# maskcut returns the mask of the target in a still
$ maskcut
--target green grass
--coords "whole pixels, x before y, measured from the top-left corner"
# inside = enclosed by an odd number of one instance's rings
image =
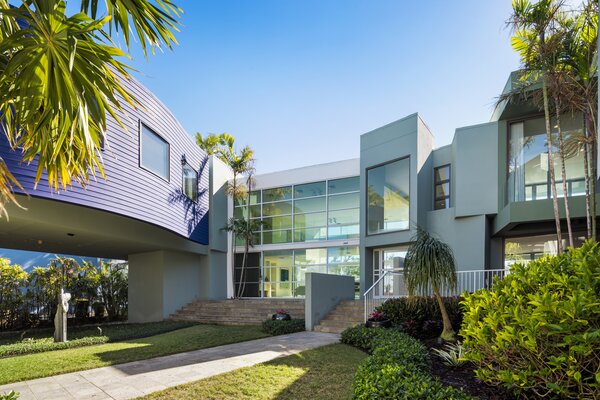
[[[257,400],[276,399],[280,400],[293,399],[321,399],[326,400],[349,399],[352,395],[352,382],[357,366],[367,355],[358,349],[342,344],[333,344],[260,364],[204,379],[196,382],[175,387],[140,398],[145,400],[226,399],[252,399]]]
[[[260,338],[268,336],[257,327],[251,326],[231,326],[195,325],[190,327],[139,339],[84,347],[11,357],[0,359],[0,384],[3,384],[82,370],[117,364],[171,354],[216,346]]]
[[[34,353],[93,345],[139,338],[151,336],[195,325],[194,323],[178,321],[163,321],[159,322],[132,324],[116,324],[80,327],[69,327],[68,332],[69,342],[54,343],[52,336],[54,332],[49,329],[26,331],[22,340],[19,332],[2,335],[0,339],[0,357],[4,357]]]

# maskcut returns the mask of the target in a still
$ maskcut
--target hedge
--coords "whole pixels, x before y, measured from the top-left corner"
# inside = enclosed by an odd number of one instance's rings
[[[262,324],[262,330],[266,333],[272,335],[280,335],[293,333],[298,332],[305,331],[305,319],[279,320],[270,320],[265,320]]]
[[[359,367],[354,378],[354,399],[363,400],[394,399],[402,400],[427,399],[469,400],[473,398],[462,391],[449,386],[445,386],[429,374],[430,368],[430,361],[427,349],[422,343],[408,335],[393,329],[369,328],[360,325],[346,330],[342,334],[342,342],[371,352],[371,356],[366,359]]]

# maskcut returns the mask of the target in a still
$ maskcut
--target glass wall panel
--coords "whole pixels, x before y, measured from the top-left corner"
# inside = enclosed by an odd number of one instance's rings
[[[294,214],[294,227],[298,229],[299,228],[304,228],[326,226],[327,224],[327,215],[324,211],[319,213],[299,214]]]
[[[373,234],[391,231],[404,230],[409,228],[409,206],[410,162],[409,157],[367,170],[367,185],[368,207],[367,215],[368,225],[368,233]]]
[[[547,145],[547,137],[544,118],[537,118],[511,124],[509,136],[508,181],[508,201],[527,201],[551,198],[549,170],[549,161]],[[563,133],[568,196],[584,195],[584,185],[580,184],[584,181],[583,152],[578,144],[583,135],[582,128],[582,120],[580,115],[572,116],[565,115],[561,117],[561,129]],[[561,169],[561,163],[559,151],[556,125],[553,121],[553,142],[554,164],[558,195],[563,196]]]
[[[288,229],[292,229],[292,216],[288,215],[289,216],[285,216],[267,217],[263,218],[263,230],[271,230]]]
[[[295,250],[295,265],[327,264],[327,249],[323,248],[317,248],[313,249]]]
[[[169,144],[161,137],[149,128],[142,124],[141,126],[140,145],[140,165],[144,168],[149,170],[163,178],[169,181],[169,169],[170,155]]]
[[[292,242],[292,230],[283,230],[279,231],[267,231],[263,232],[262,237],[262,244],[270,244],[285,243]]]
[[[247,216],[247,207],[245,206],[241,206],[239,207],[235,207],[234,212],[234,216],[236,219],[240,219],[248,217]],[[249,209],[250,209],[250,217],[253,218],[260,218],[261,216],[261,206],[259,205],[251,205]]]
[[[359,238],[359,225],[340,225],[336,226],[329,226],[328,229],[328,237],[327,235],[328,240],[338,240],[355,238]]]
[[[343,209],[350,208],[358,208],[360,204],[359,203],[360,199],[360,195],[357,191],[357,193],[352,193],[339,195],[335,195],[329,196],[329,210]]]
[[[328,180],[328,193],[330,194],[347,193],[345,192],[359,191],[359,176],[355,177],[352,177],[333,180]]]
[[[267,189],[263,190],[263,202],[270,202],[284,200],[288,200],[292,198],[292,189],[291,185],[286,187],[275,188]]]
[[[251,205],[260,204],[261,202],[261,192],[260,190],[250,191],[250,203]],[[246,204],[247,196],[243,196],[245,197],[239,199],[235,198],[236,206],[240,205],[244,205]]]
[[[295,229],[294,232],[294,242],[303,242],[323,240],[327,239],[327,229],[323,227],[321,228],[317,228]]]
[[[292,201],[280,201],[282,202],[268,203],[263,203],[263,212],[264,216],[271,216],[287,214],[292,214]]]
[[[555,234],[543,235],[514,238],[506,238],[504,244],[504,262],[505,268],[509,268],[512,264],[519,263],[526,264],[534,260],[547,255],[557,255],[557,238]],[[586,238],[586,232],[574,232],[574,244],[576,248],[582,245]],[[565,249],[568,245],[568,238],[563,239],[563,246]]]
[[[182,191],[187,197],[193,201],[196,201],[198,196],[198,173],[188,164],[184,164],[182,167]]]
[[[294,200],[294,213],[301,213],[314,212],[325,211],[326,205],[326,197],[316,197],[318,198],[313,198],[298,200]]]
[[[329,226],[341,224],[343,225],[354,224],[359,224],[359,209],[348,209],[346,210],[330,211],[328,215],[329,215]]]
[[[322,196],[326,194],[326,185],[324,181],[319,182],[311,183],[299,185],[294,185],[294,198],[300,198],[309,197]]]

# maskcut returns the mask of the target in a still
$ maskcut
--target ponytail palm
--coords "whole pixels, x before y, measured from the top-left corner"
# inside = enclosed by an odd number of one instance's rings
[[[417,228],[417,234],[412,245],[408,249],[404,265],[404,275],[405,283],[411,296],[416,293],[425,294],[432,290],[439,307],[443,322],[443,330],[440,338],[448,341],[453,340],[455,334],[449,317],[440,293],[440,289],[457,289],[457,277],[453,253],[449,245],[432,236],[422,228]]]

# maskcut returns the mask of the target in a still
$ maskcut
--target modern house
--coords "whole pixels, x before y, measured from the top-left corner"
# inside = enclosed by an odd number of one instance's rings
[[[127,130],[111,123],[103,153],[107,178],[92,182],[84,189],[75,187],[53,194],[44,183],[33,188],[35,165],[20,165],[19,156],[3,142],[0,154],[28,193],[17,196],[26,210],[10,206],[10,220],[0,221],[0,247],[126,259],[130,262],[129,316],[132,321],[162,320],[196,299],[226,299],[242,284],[244,298],[302,298],[307,295],[306,273],[353,276],[357,296],[399,295],[403,289],[397,275],[418,225],[451,245],[465,288],[470,290],[486,284],[514,261],[525,261],[556,252],[556,245],[543,116],[529,102],[504,103],[497,107],[489,122],[457,129],[451,144],[435,149],[433,134],[417,113],[361,135],[359,158],[258,175],[247,200],[235,204],[226,197],[224,188],[232,173],[217,159],[202,152],[155,96],[137,82],[128,82],[129,87],[144,101],[145,109],[127,109],[123,117]],[[585,227],[583,153],[575,145],[565,161],[572,219],[579,240],[583,240]],[[223,229],[229,216],[247,216],[264,222],[257,234],[241,282],[243,242],[237,242],[236,258],[230,250],[231,237]],[[566,115],[561,118],[565,141],[574,143],[582,131],[582,116]],[[235,287],[231,286],[231,264],[235,263]],[[510,90],[516,79],[513,73],[504,90]]]

